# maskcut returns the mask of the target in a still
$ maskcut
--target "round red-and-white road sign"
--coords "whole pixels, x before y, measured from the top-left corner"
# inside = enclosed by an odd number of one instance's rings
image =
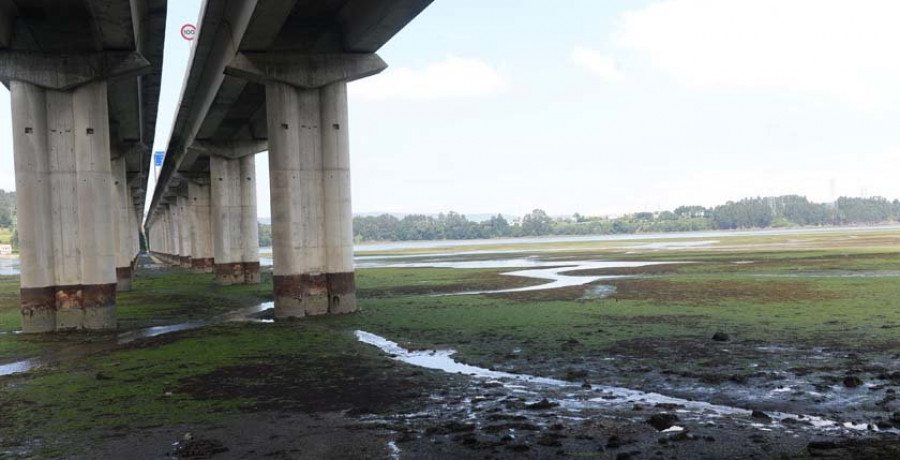
[[[181,29],[181,34],[182,38],[188,41],[192,41],[195,37],[197,32],[197,27],[192,24],[184,24]]]

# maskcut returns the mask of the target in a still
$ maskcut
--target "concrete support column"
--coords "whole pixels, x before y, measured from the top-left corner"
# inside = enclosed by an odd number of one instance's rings
[[[211,207],[211,220],[215,265],[214,269],[216,282],[223,285],[247,283],[255,283],[259,281],[258,234],[255,199],[255,171],[252,155],[239,159],[231,159],[214,155],[210,159],[211,183],[210,187]]]
[[[180,266],[180,258],[183,251],[182,242],[183,244],[182,233],[182,220],[181,209],[178,204],[177,197],[170,203],[171,223],[171,227],[173,231],[173,249],[171,253],[171,265]]]
[[[259,246],[256,187],[255,155],[248,155],[239,159],[240,181],[240,210],[241,258],[244,280],[245,284],[258,284],[260,280]]]
[[[179,219],[178,226],[179,224],[180,249],[178,262],[182,268],[191,268],[192,252],[192,247],[191,212],[188,197],[180,195],[177,199],[177,203]]]
[[[166,253],[168,264],[174,264],[179,250],[179,244],[180,240],[178,235],[177,216],[177,207],[172,204],[167,204],[166,207],[167,235],[167,248]]]
[[[49,90],[30,83],[12,80],[10,84],[13,113],[13,133],[22,270],[21,293],[23,331],[30,333],[69,329],[102,329],[115,327],[116,259],[115,208],[111,169],[107,85],[105,81],[89,83],[67,91]]]
[[[279,318],[357,311],[353,262],[352,213],[350,201],[349,153],[347,131],[346,82],[331,83],[319,89],[303,89],[275,81],[266,83],[274,269],[275,314]]]
[[[133,251],[136,229],[133,221],[134,211],[130,188],[127,183],[126,164],[125,158],[120,156],[112,160],[113,192],[116,201],[115,212],[116,262],[117,292],[127,291],[131,289],[133,272],[132,262],[134,257]]]
[[[326,270],[330,313],[346,313],[358,310],[355,285],[353,223],[351,199],[350,156],[349,146],[347,84],[342,81],[323,86],[320,90],[321,125],[323,166],[324,212],[324,229],[327,265]]]
[[[192,222],[191,229],[192,252],[191,269],[196,273],[212,273],[214,266],[214,256],[212,238],[212,232],[210,224],[210,187],[208,179],[201,181],[189,181],[188,186],[188,191]]]
[[[138,208],[132,206],[129,211],[129,215],[130,227],[133,233],[132,248],[132,268],[136,266],[137,259],[140,253],[140,244],[142,214],[140,212]]]

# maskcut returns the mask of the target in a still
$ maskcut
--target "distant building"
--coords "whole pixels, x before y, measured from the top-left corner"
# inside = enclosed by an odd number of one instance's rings
[[[0,255],[10,255],[14,252],[13,251],[12,245],[8,244],[0,244]]]

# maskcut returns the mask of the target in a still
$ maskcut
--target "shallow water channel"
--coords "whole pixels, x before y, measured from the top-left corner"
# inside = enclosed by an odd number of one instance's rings
[[[381,259],[372,259],[356,265],[361,268],[369,267],[374,268],[388,267],[399,268],[454,268],[465,269],[488,268],[520,268],[522,269],[502,273],[503,275],[548,280],[549,282],[536,285],[510,289],[469,291],[457,293],[437,295],[463,295],[519,292],[552,289],[574,286],[585,285],[599,280],[621,278],[621,276],[598,276],[594,275],[584,276],[567,275],[564,273],[583,270],[618,268],[628,268],[677,263],[682,262],[640,262],[618,261],[543,261],[533,257],[516,258],[476,261],[435,261],[413,262],[399,262]]]
[[[593,385],[586,388],[580,383],[550,378],[491,370],[458,362],[452,358],[454,350],[409,351],[393,341],[365,331],[356,331],[355,335],[359,341],[376,347],[396,360],[427,369],[438,370],[452,374],[463,374],[478,379],[491,381],[517,393],[534,398],[545,398],[544,390],[558,390],[563,392],[554,401],[562,408],[576,413],[582,410],[614,407],[629,408],[635,404],[670,405],[677,407],[676,411],[683,420],[704,420],[726,416],[745,419],[753,427],[764,430],[787,427],[782,422],[799,422],[813,429],[821,431],[864,431],[870,428],[865,424],[857,424],[808,415],[774,412],[766,413],[771,419],[770,423],[765,424],[752,420],[753,411],[741,408],[667,396],[662,394],[606,385]],[[898,429],[888,431],[900,433]]]

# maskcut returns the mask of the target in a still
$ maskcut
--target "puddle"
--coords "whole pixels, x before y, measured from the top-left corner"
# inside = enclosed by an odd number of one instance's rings
[[[176,332],[201,328],[206,326],[228,322],[248,322],[271,323],[275,320],[257,318],[258,313],[274,308],[274,302],[266,302],[261,304],[236,310],[216,316],[208,320],[196,320],[170,325],[150,327],[122,332],[115,336],[115,341],[85,344],[74,347],[70,346],[39,358],[34,358],[0,365],[0,376],[23,373],[44,365],[69,360],[112,349],[119,345],[127,344],[139,340]]]
[[[368,262],[357,266],[363,267],[420,268],[458,268],[463,269],[486,268],[524,268],[524,270],[518,270],[502,273],[503,275],[548,280],[548,283],[525,287],[495,290],[470,291],[446,294],[439,294],[435,296],[454,295],[465,295],[520,292],[542,290],[584,285],[600,280],[621,278],[623,276],[584,276],[568,275],[564,273],[583,270],[618,268],[629,268],[678,263],[685,262],[641,262],[619,261],[547,261],[529,257],[523,258],[465,261],[438,261],[403,263]]]
[[[599,285],[597,286],[589,287],[582,296],[580,300],[584,300],[601,299],[609,297],[617,292],[617,287],[612,285]]]
[[[719,243],[719,240],[705,240],[701,241],[690,241],[668,242],[657,242],[634,246],[626,246],[623,248],[632,249],[651,249],[656,250],[679,249],[683,249],[698,248],[708,246]]]
[[[389,452],[389,460],[400,460],[401,449],[397,445],[395,441],[389,441],[387,444]]]
[[[20,262],[18,257],[2,257],[0,260],[0,275],[18,275],[20,272]]]
[[[376,347],[397,360],[419,367],[456,374],[464,374],[476,378],[500,382],[505,388],[518,392],[539,391],[549,389],[561,389],[566,394],[554,401],[563,408],[577,412],[585,409],[606,408],[613,406],[629,408],[637,403],[655,405],[671,405],[683,419],[733,416],[750,421],[753,411],[747,409],[667,396],[662,394],[612,386],[594,385],[589,390],[581,389],[582,383],[542,377],[491,370],[461,363],[453,359],[454,350],[409,351],[396,343],[380,336],[359,330],[354,333],[359,341]],[[766,425],[758,424],[762,428],[783,427],[782,421],[796,422],[801,421],[810,427],[825,431],[845,430],[852,431],[868,431],[868,424],[843,423],[821,417],[775,412],[769,412],[772,422]],[[896,429],[889,432],[900,432]]]

